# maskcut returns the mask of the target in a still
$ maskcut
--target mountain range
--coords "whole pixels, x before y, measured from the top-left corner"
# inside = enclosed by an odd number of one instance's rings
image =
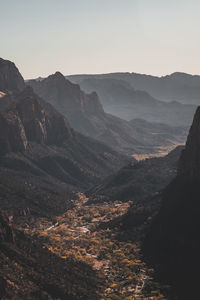
[[[181,101],[181,97],[169,97],[167,102],[161,88],[163,85],[168,93],[173,91],[172,87],[165,83],[165,79],[149,76],[137,74],[121,73],[110,73],[112,74],[94,75],[81,75],[67,76],[68,79],[75,83],[78,83],[84,91],[89,92],[96,91],[100,97],[105,111],[124,119],[129,120],[136,118],[141,118],[151,122],[160,122],[175,126],[187,126],[191,124],[198,100],[199,95],[198,92],[196,102],[192,100],[192,94],[195,88],[190,87],[191,93],[185,102]],[[153,85],[155,91],[161,89],[161,93],[155,93],[148,87]],[[176,85],[176,82],[172,81],[172,85]]]
[[[88,94],[82,91],[78,85],[72,83],[68,80],[60,73],[56,72],[55,74],[41,80],[31,80],[27,82],[34,90],[38,95],[56,107],[58,111],[66,116],[73,128],[81,133],[92,137],[125,154],[142,153],[154,152],[161,146],[169,146],[177,143],[181,143],[186,139],[187,126],[179,128],[171,126],[160,132],[157,129],[157,134],[153,131],[154,124],[150,125],[151,131],[144,126],[142,126],[142,121],[140,121],[140,126],[138,126],[133,122],[129,122],[105,112],[101,104],[102,98],[99,98],[96,92]],[[146,109],[152,104],[145,101]]]
[[[71,80],[80,84],[85,80],[92,79],[107,79],[120,80],[123,84],[126,83],[133,88],[140,91],[145,91],[155,98],[167,102],[176,101],[180,102],[184,104],[193,104],[200,105],[200,75],[193,75],[185,73],[180,72],[176,72],[169,75],[159,77],[150,75],[135,73],[115,73],[92,75],[76,75],[66,76]]]

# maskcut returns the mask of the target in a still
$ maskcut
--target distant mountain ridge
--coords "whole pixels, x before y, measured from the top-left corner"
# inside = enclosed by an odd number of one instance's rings
[[[81,88],[87,92],[96,91],[100,97],[105,111],[128,121],[135,118],[139,118],[144,119],[150,122],[154,122],[165,123],[174,126],[190,126],[196,107],[193,103],[191,106],[191,101],[184,105],[175,100],[173,97],[168,99],[168,102],[160,101],[164,99],[157,97],[160,95],[153,96],[146,87],[145,82],[139,86],[135,85],[134,77],[129,74],[119,74],[112,74],[84,76],[69,76],[68,79],[80,84]],[[156,91],[160,89],[160,85],[158,81],[158,87],[154,86]],[[167,86],[167,92],[171,91],[171,87]]]
[[[159,77],[150,75],[135,73],[117,73],[86,75],[72,75],[66,77],[75,82],[81,84],[82,81],[93,78],[98,79],[115,79],[124,81],[130,84],[134,89],[148,92],[152,96],[158,99],[169,102],[172,101],[178,101],[185,104],[200,104],[200,75],[191,75],[186,73],[180,72],[175,72],[169,75]]]
[[[35,91],[38,94],[47,101],[54,105],[58,110],[65,115],[74,129],[84,134],[92,137],[107,144],[120,152],[128,154],[148,152],[155,152],[155,147],[163,145],[169,145],[180,140],[177,134],[167,137],[166,134],[155,135],[150,132],[142,128],[138,130],[133,124],[109,114],[104,111],[99,98],[96,92],[92,92],[89,94],[84,93],[77,84],[73,84],[60,73],[58,72],[42,80],[31,80],[27,82]],[[159,105],[162,103],[150,97],[152,101]],[[146,105],[151,106],[147,99]]]

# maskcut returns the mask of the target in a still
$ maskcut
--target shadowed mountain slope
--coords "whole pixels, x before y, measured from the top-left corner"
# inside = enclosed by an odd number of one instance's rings
[[[91,189],[87,194],[95,201],[116,201],[114,200],[127,201],[131,200],[136,203],[142,201],[158,192],[164,188],[176,175],[177,164],[182,148],[183,147],[178,147],[172,151],[164,157],[147,159],[138,163],[130,164],[126,166],[119,170],[116,174],[112,175],[100,184]]]

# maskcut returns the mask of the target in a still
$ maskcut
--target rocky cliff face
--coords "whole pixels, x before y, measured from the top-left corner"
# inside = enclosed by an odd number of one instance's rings
[[[24,80],[19,71],[16,67],[15,64],[7,60],[0,58],[0,111],[6,111],[6,110],[11,103],[13,101],[14,101],[16,95],[23,91],[25,87],[25,83]]]
[[[73,135],[73,133],[68,123],[64,117],[53,109],[50,105],[46,105],[33,91],[31,88],[26,88],[17,98],[17,102],[13,103],[12,108],[19,116],[25,129],[26,134],[28,141],[34,141],[39,143],[56,144],[61,143]]]
[[[8,152],[17,151],[23,151],[26,149],[27,145],[27,140],[25,132],[24,127],[18,115],[11,111],[9,112],[4,114],[0,114],[0,129],[1,127],[0,134],[0,155],[4,154]]]
[[[15,65],[15,64],[7,60],[0,58],[0,91],[5,93],[12,92],[17,93],[22,91],[25,87],[25,83],[23,78],[18,70]]]
[[[70,137],[72,137],[73,133],[69,125],[62,115],[61,115],[54,110],[49,108],[45,110],[45,103],[42,103],[38,96],[33,92],[31,88],[27,88],[17,96],[16,95],[15,101],[13,101],[9,107],[6,112],[0,114],[0,126],[1,124],[0,137],[1,153],[4,153],[12,151],[22,151],[26,150],[28,142],[33,142],[51,144],[61,144],[65,140],[66,140]]]
[[[48,77],[41,81],[37,81],[33,80],[29,81],[29,83],[40,96],[45,99],[56,107],[60,111],[67,113],[68,117],[69,115],[75,112],[90,113],[103,113],[103,109],[101,104],[96,93],[86,94],[80,90],[79,85],[74,84],[67,80],[65,78],[60,72],[56,72],[56,73]]]

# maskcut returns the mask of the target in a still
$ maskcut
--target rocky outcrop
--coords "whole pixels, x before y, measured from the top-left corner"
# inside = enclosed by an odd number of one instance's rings
[[[73,135],[73,132],[63,116],[55,111],[51,106],[47,105],[33,92],[31,88],[27,88],[17,96],[16,95],[15,101],[13,101],[6,112],[0,114],[0,141],[1,149],[0,153],[2,154],[13,151],[13,152],[26,150],[28,142],[32,142],[57,145],[65,141]]]
[[[39,97],[35,94],[31,88],[27,88],[17,97],[17,101],[12,105],[11,109],[15,111],[19,116],[21,120],[25,130],[28,141],[34,141],[40,143],[55,144],[59,144],[73,135],[73,133],[68,123],[62,115],[55,111],[50,105],[46,105],[46,103],[39,99]]]
[[[25,87],[25,83],[23,78],[17,68],[16,68],[15,64],[7,60],[0,58],[0,91],[3,92],[18,93],[22,91]]]
[[[32,80],[28,82],[33,88],[37,94],[38,94],[47,101],[55,106],[60,111],[66,113],[68,117],[69,115],[75,112],[90,113],[104,113],[100,102],[96,93],[86,94],[80,90],[79,85],[74,84],[67,80],[65,78],[59,71],[54,74],[49,76],[41,81]]]
[[[27,144],[28,143],[25,132],[24,127],[19,116],[13,112],[11,111],[9,112],[4,114],[0,114],[0,153],[1,155],[6,153],[9,152],[22,151],[26,150]]]
[[[91,93],[87,95],[86,94],[87,101],[85,101],[85,112],[89,114],[104,114],[103,108],[100,101],[98,96],[96,92],[93,92]]]
[[[2,112],[6,111],[9,106],[12,102],[13,101],[15,101],[15,96],[24,90],[25,86],[25,84],[24,80],[19,71],[16,67],[15,64],[7,60],[0,58],[0,111]]]

